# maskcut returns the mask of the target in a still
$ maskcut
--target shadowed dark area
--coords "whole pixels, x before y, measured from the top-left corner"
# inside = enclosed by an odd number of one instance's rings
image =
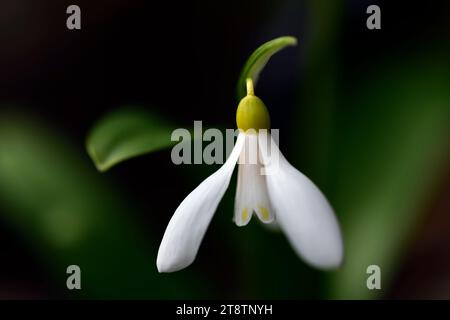
[[[95,298],[193,298],[360,299],[383,298],[406,299],[450,299],[450,220],[449,214],[450,104],[450,5],[445,1],[417,5],[404,1],[294,1],[205,1],[177,2],[129,0],[99,1],[75,1],[82,9],[82,30],[73,31],[66,29],[66,7],[74,2],[20,0],[0,3],[0,218],[0,299]],[[120,107],[140,107],[168,120],[173,126],[191,129],[195,120],[202,120],[204,127],[235,128],[236,83],[245,61],[260,44],[284,34],[298,37],[298,46],[278,52],[264,69],[256,90],[270,111],[273,128],[280,128],[280,148],[292,164],[312,179],[328,197],[342,225],[346,247],[346,261],[342,269],[330,273],[311,269],[295,255],[282,233],[269,232],[253,218],[249,225],[239,229],[232,222],[236,181],[235,176],[205,236],[193,266],[174,274],[158,274],[155,266],[158,247],[170,217],[186,195],[220,166],[172,164],[169,148],[126,161],[104,173],[98,173],[85,148],[87,135],[99,119]],[[67,291],[65,266],[77,263],[86,274],[82,292]],[[370,291],[366,287],[366,268],[370,263],[382,266],[383,290]],[[382,30],[366,29],[366,7],[378,3],[382,12]]]

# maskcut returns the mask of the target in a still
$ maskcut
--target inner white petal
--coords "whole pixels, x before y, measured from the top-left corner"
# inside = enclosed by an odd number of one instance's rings
[[[246,139],[244,147],[239,159],[238,178],[235,202],[235,208],[234,221],[239,226],[244,226],[249,222],[254,212],[263,223],[272,223],[274,220],[274,212],[270,204],[265,178],[262,174],[262,165],[259,157],[258,146],[258,139],[256,134],[246,134]]]

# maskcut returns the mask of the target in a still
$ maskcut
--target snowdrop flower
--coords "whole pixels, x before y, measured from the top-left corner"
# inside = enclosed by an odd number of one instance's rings
[[[232,152],[220,169],[206,179],[184,199],[176,210],[167,227],[158,252],[157,265],[159,272],[174,272],[189,266],[194,260],[209,224],[229,184],[235,166],[239,159],[238,178],[235,202],[234,222],[239,226],[246,226],[254,213],[265,224],[276,225],[283,231],[296,253],[312,266],[323,269],[331,269],[339,266],[343,259],[343,246],[340,229],[332,208],[322,193],[308,178],[292,166],[283,156],[270,135],[259,134],[269,128],[270,120],[268,112],[263,102],[254,95],[252,80],[247,79],[247,96],[240,101],[236,117],[239,134]],[[265,140],[272,140],[270,153]],[[256,162],[246,161],[244,157],[257,158]],[[249,148],[253,144],[258,148]]]

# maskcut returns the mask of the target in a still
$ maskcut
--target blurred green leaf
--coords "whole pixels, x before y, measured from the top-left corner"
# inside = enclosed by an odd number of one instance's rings
[[[242,99],[246,94],[246,79],[251,78],[256,86],[258,79],[260,73],[267,63],[272,56],[273,55],[284,48],[290,46],[295,46],[297,43],[297,38],[290,36],[284,36],[272,40],[265,43],[256,49],[251,55],[246,62],[241,72],[240,76],[238,80],[237,89],[237,96],[238,100]]]
[[[302,145],[302,151],[296,152],[292,158],[304,168],[308,168],[309,173],[314,177],[314,182],[319,185],[324,192],[328,186],[331,168],[329,159],[333,146],[333,129],[339,94],[340,57],[341,34],[344,21],[346,4],[343,0],[328,1],[324,0],[307,0],[306,4],[308,20],[308,34],[302,44],[303,54],[301,58],[302,62],[302,69],[298,95],[298,107],[293,109],[294,117],[298,122],[294,124],[296,128],[293,132],[291,143],[297,145]]]
[[[338,147],[332,160],[335,172],[332,202],[340,216],[346,248],[346,260],[343,268],[331,277],[331,298],[360,299],[377,297],[388,292],[390,283],[409,248],[412,232],[417,226],[427,200],[437,184],[441,169],[448,160],[450,127],[450,66],[445,60],[402,57],[402,62],[390,63],[360,79],[357,86],[345,91],[352,93],[346,98],[345,108],[340,115],[334,145]],[[373,264],[380,266],[382,273],[382,290],[368,290],[366,286],[366,268]]]
[[[194,298],[210,296],[209,285],[196,274],[193,268],[176,274],[164,275],[157,273],[156,260],[159,239],[153,236],[149,226],[144,231],[136,213],[137,209],[131,204],[127,202],[112,188],[105,184],[86,158],[81,157],[83,150],[75,147],[57,131],[49,130],[38,121],[20,116],[1,113],[0,118],[0,210],[2,222],[6,224],[35,251],[36,259],[47,267],[54,287],[60,292],[83,298]],[[73,264],[79,265],[82,273],[82,290],[68,292],[66,286],[66,267]]]
[[[93,128],[88,136],[86,144],[87,150],[99,171],[105,171],[117,164],[127,159],[160,150],[172,146],[175,142],[171,141],[171,133],[176,127],[154,113],[147,110],[132,108],[123,108],[115,111],[102,118]]]

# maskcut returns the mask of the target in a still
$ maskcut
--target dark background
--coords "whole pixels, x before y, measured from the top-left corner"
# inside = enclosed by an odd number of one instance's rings
[[[273,126],[281,129],[281,141],[286,141],[286,153],[302,171],[314,178],[324,191],[334,192],[333,175],[325,175],[310,154],[314,154],[324,161],[334,162],[332,157],[321,157],[320,140],[314,140],[317,116],[325,116],[322,123],[336,119],[347,119],[351,129],[353,108],[347,104],[363,78],[374,70],[382,70],[412,56],[418,61],[448,59],[450,51],[450,5],[444,1],[425,2],[341,1],[339,5],[320,0],[316,4],[306,1],[103,1],[20,1],[0,2],[0,109],[10,114],[31,117],[68,142],[96,178],[109,185],[133,206],[132,220],[138,221],[141,229],[154,235],[156,246],[171,215],[185,195],[207,176],[214,168],[175,167],[169,160],[170,152],[164,151],[130,160],[103,174],[96,172],[84,148],[86,136],[95,122],[109,111],[121,106],[141,106],[159,113],[180,126],[191,127],[194,120],[203,120],[203,124],[233,127],[236,107],[235,85],[243,64],[252,51],[262,43],[280,35],[293,35],[299,39],[299,46],[277,54],[264,71],[256,92],[270,108]],[[175,297],[232,298],[285,298],[346,297],[327,293],[324,274],[309,269],[296,259],[282,238],[276,238],[274,253],[289,255],[292,270],[299,269],[298,284],[285,285],[282,280],[269,280],[270,284],[264,287],[260,280],[276,276],[269,270],[245,283],[241,262],[247,257],[234,254],[236,242],[228,239],[246,231],[230,225],[231,214],[218,212],[222,217],[213,220],[192,270],[175,277],[190,277],[190,272],[199,274],[212,289]],[[420,208],[422,222],[414,225],[410,242],[388,285],[380,296],[386,298],[450,298],[449,211],[450,170],[447,150],[445,163],[430,194]],[[0,224],[0,298],[19,298],[102,297],[100,293],[82,295],[65,290],[64,271],[56,275],[47,265],[45,256],[39,254],[23,234],[6,222]],[[366,28],[366,7],[371,4],[381,5],[383,29],[371,31]],[[78,4],[82,11],[82,30],[70,31],[65,26],[67,15],[65,11],[69,4]],[[324,95],[338,103],[330,119],[326,110],[313,107]],[[159,297],[157,288],[150,294],[130,288],[130,292],[119,291],[111,297]],[[248,227],[257,237],[244,239],[258,242],[264,236],[254,224]],[[307,145],[308,152],[298,153],[291,147],[296,141]],[[255,265],[245,266],[250,269],[269,267],[259,264],[266,253],[261,252]],[[157,246],[148,249],[148,258],[156,260]],[[8,215],[9,209],[0,206],[1,215]],[[231,202],[234,193],[230,191],[225,201]],[[162,286],[169,275],[162,275]],[[353,294],[352,298],[368,298]],[[248,250],[260,250],[249,245]],[[394,219],[392,224],[403,224]]]

